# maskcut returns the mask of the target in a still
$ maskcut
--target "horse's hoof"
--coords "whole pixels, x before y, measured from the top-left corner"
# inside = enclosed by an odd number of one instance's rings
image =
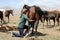
[[[23,37],[26,38],[27,38],[29,34],[28,34]]]

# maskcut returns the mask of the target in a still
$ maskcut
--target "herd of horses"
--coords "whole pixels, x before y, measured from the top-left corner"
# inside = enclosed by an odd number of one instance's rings
[[[60,12],[59,10],[47,11],[45,10],[44,12],[40,7],[33,5],[35,6],[31,6],[25,5],[23,6],[23,10],[24,8],[28,10],[29,16],[28,17],[32,20],[36,20],[34,22],[30,22],[31,26],[32,24],[33,23],[35,27],[34,26],[33,29],[34,31],[34,27],[36,32],[37,32],[38,25],[39,23],[39,19],[43,24],[44,27],[44,23],[46,19],[47,25],[48,28],[48,20],[50,24],[51,23],[50,20],[52,19],[54,23],[54,27],[56,22],[58,23],[58,27],[59,25]],[[8,23],[9,21],[9,15],[12,14],[13,16],[13,10],[6,10],[5,12],[5,16],[8,17]],[[3,15],[3,11],[0,11],[0,19],[3,20],[4,20],[3,17],[4,13]]]

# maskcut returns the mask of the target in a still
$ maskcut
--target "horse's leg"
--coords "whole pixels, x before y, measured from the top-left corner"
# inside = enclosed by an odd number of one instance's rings
[[[1,28],[2,26],[2,20],[4,19],[1,19]]]
[[[49,17],[49,23],[51,27],[51,22]]]
[[[44,28],[44,24],[45,18],[42,18],[43,26]]]
[[[56,21],[57,19],[58,27],[59,25],[59,17],[57,13]]]
[[[28,21],[28,31],[26,35],[23,37],[27,37],[30,33],[29,33],[31,26],[31,22]]]
[[[35,27],[34,25],[35,29],[35,32],[37,32],[38,24],[39,24],[39,20],[35,22]]]
[[[31,27],[32,25],[32,32],[30,33],[34,34],[34,26],[35,22],[32,22]]]
[[[46,18],[47,26],[48,29],[48,20],[50,19]]]
[[[33,25],[31,34],[34,34],[34,27]]]
[[[55,18],[53,19],[54,25],[55,27]]]
[[[57,18],[57,21],[59,27],[59,18]]]
[[[8,24],[9,22],[9,15],[8,17]]]
[[[56,25],[56,20],[57,18],[55,16],[55,27]]]

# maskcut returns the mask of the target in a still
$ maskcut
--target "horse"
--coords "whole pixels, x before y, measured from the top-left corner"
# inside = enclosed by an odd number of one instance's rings
[[[3,11],[0,11],[0,16],[1,22],[2,24],[3,16]]]
[[[22,7],[27,9],[28,11],[29,9],[29,17],[28,15],[29,19],[34,20],[36,20],[32,22],[28,22],[29,26],[32,27],[32,33],[34,33],[34,29],[35,29],[35,33],[37,33],[37,30],[39,22],[40,19],[42,14],[43,14],[43,12],[40,8],[40,7],[33,5],[35,6],[31,6],[25,5]]]
[[[5,17],[8,17],[8,23],[9,21],[10,13],[13,17],[13,10],[5,10]]]
[[[54,27],[57,20],[58,26],[59,24],[59,19],[60,15],[58,14],[60,14],[58,10],[54,10],[52,11],[44,11],[43,19],[44,17],[43,21],[46,20],[47,22],[47,27],[48,25],[48,20],[51,25],[50,19],[52,19],[54,23]],[[43,24],[44,26],[44,21]]]

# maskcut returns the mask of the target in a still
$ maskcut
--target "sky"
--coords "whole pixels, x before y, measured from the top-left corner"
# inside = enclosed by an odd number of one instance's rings
[[[35,5],[39,6],[43,5],[50,8],[58,7],[60,4],[60,0],[0,0],[0,7],[8,7],[19,8],[23,6],[24,4],[31,5],[29,6]]]

